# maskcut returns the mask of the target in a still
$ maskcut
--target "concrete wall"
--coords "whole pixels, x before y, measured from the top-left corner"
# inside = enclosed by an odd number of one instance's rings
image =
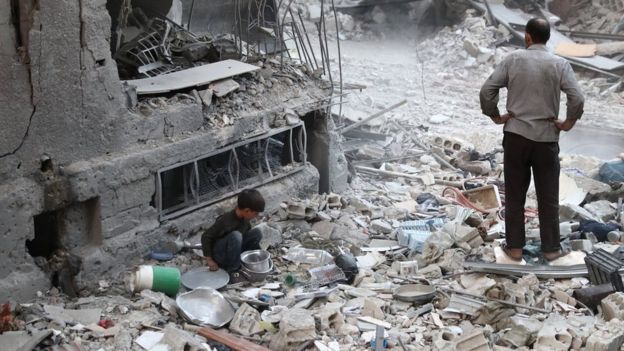
[[[204,208],[167,222],[160,222],[153,200],[156,189],[156,173],[159,169],[195,158],[235,142],[267,131],[285,110],[293,110],[302,116],[326,104],[327,93],[311,80],[296,82],[271,78],[274,85],[260,96],[237,93],[222,99],[219,106],[203,107],[200,101],[169,96],[161,99],[162,108],[131,105],[118,76],[116,65],[110,54],[110,19],[103,0],[16,1],[0,0],[0,117],[0,222],[0,302],[9,299],[22,301],[50,287],[49,275],[41,270],[28,252],[25,242],[35,238],[34,217],[43,213],[58,213],[59,244],[83,259],[83,269],[79,276],[81,284],[95,283],[104,274],[115,274],[127,269],[153,246],[178,234],[187,235],[199,226],[209,224],[218,213],[232,206],[232,199]],[[319,172],[309,165],[302,172],[259,188],[267,197],[268,209],[275,208],[286,198],[293,196],[303,197],[319,191]],[[315,136],[321,143],[324,164],[339,165],[324,167],[323,190],[342,187],[344,182],[329,179],[345,170],[330,126],[321,118]],[[209,120],[227,113],[232,121],[228,126],[213,127]],[[51,166],[42,170],[42,159],[48,159]],[[244,81],[251,86],[260,84],[253,81]]]

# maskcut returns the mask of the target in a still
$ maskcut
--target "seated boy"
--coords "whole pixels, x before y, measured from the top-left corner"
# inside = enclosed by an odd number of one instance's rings
[[[260,249],[259,244],[263,234],[256,228],[252,229],[249,221],[257,216],[259,213],[264,211],[265,203],[264,199],[260,193],[254,189],[242,191],[238,196],[237,207],[231,211],[226,213],[219,217],[211,227],[204,231],[201,240],[203,253],[207,264],[211,271],[216,271],[220,267],[231,273],[235,272],[240,269],[241,265],[240,260],[240,254],[245,251]]]

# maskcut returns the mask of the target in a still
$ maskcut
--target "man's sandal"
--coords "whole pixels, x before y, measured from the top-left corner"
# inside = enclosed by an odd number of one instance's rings
[[[506,255],[512,260],[514,261],[521,262],[523,258],[521,254],[520,257],[518,257],[514,256],[511,251],[511,247],[510,249],[505,242],[501,244],[501,248]]]
[[[551,262],[559,258],[566,256],[571,252],[569,251],[564,251],[560,249],[560,250],[554,252],[544,253],[546,252],[543,253],[545,261]],[[545,255],[547,254],[554,254],[554,256],[552,256],[549,258]]]

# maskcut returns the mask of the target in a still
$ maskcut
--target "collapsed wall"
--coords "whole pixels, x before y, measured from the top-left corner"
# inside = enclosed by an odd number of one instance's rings
[[[330,92],[302,69],[265,57],[256,58],[257,70],[237,77],[238,91],[218,98],[204,85],[164,94],[137,96],[133,87],[119,79],[118,64],[111,54],[111,22],[106,1],[65,0],[52,2],[0,0],[0,43],[1,51],[0,78],[4,83],[0,89],[0,118],[4,127],[0,129],[0,234],[4,241],[0,248],[0,300],[13,299],[24,300],[54,283],[66,292],[75,290],[73,275],[83,285],[96,282],[102,274],[114,274],[128,269],[136,258],[143,256],[158,243],[186,235],[209,223],[217,214],[231,207],[236,193],[247,187],[258,187],[266,196],[269,209],[277,207],[284,197],[339,190],[346,185],[346,165],[338,149],[332,121],[326,115]]]

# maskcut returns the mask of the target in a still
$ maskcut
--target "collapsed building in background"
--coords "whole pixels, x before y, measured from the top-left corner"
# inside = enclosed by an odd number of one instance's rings
[[[0,299],[19,296],[26,299],[53,283],[71,296],[77,283],[87,285],[103,274],[115,274],[128,268],[127,264],[161,241],[193,232],[231,205],[231,198],[245,188],[258,187],[265,195],[269,209],[278,206],[283,197],[341,190],[346,186],[346,163],[339,149],[328,112],[339,96],[331,79],[326,37],[314,48],[297,14],[286,9],[279,19],[276,2],[226,1],[197,2],[190,0],[156,1],[128,0],[51,2],[3,0],[0,4],[2,17],[2,101],[0,113],[4,127],[0,132],[0,233],[4,243],[0,249]],[[313,49],[322,54],[321,63],[309,54]]]

